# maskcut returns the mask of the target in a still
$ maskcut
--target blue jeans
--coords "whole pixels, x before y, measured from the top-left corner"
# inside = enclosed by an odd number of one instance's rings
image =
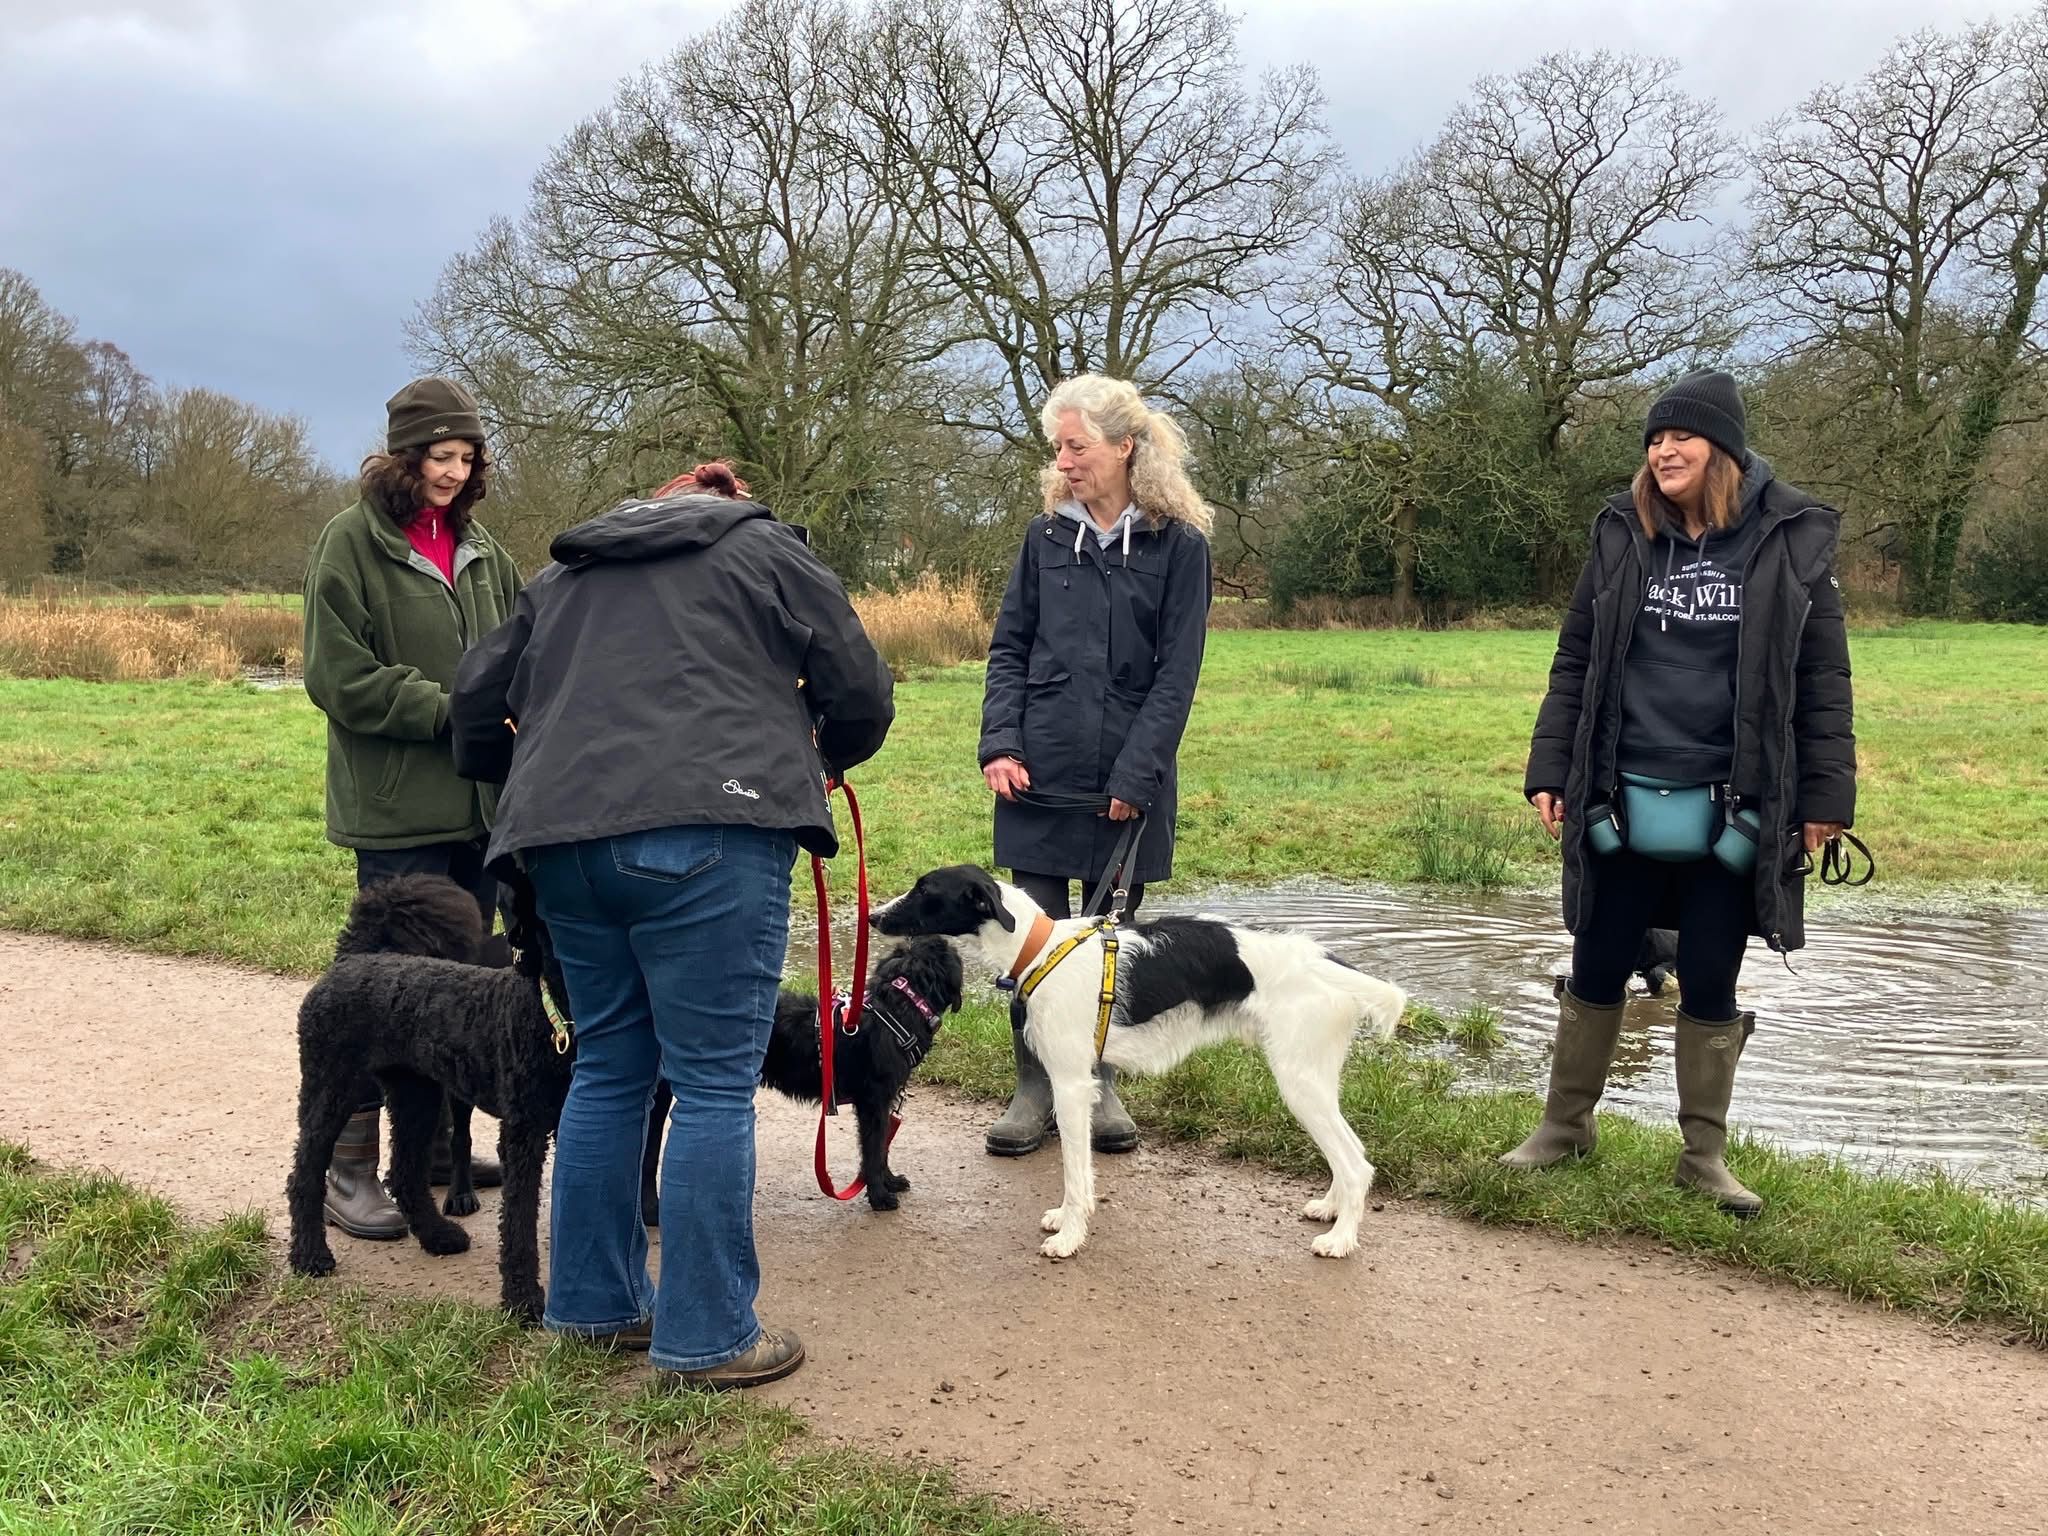
[[[752,1217],[755,1164],[755,1094],[785,956],[795,839],[789,832],[734,826],[680,826],[528,851],[526,862],[567,983],[578,1054],[556,1141],[545,1326],[568,1334],[607,1334],[653,1319],[652,1361],[668,1369],[703,1370],[745,1353],[761,1334],[753,1306],[760,1280]],[[639,1194],[646,1121],[658,1075],[669,1082],[675,1099],[660,1179],[662,1259],[658,1286],[650,1286]]]

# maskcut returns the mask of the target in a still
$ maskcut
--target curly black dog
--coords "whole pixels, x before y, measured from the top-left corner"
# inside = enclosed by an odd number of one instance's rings
[[[930,1049],[945,1013],[958,1011],[963,1001],[963,967],[954,946],[939,937],[918,937],[878,956],[868,981],[864,1016],[855,1034],[838,1033],[834,1050],[835,1098],[855,1110],[862,1174],[872,1209],[894,1211],[911,1182],[888,1167],[889,1118],[900,1103],[911,1073]],[[820,1103],[823,1087],[816,997],[785,990],[778,997],[774,1024],[760,1076],[762,1085],[801,1102]],[[642,1212],[648,1227],[659,1224],[657,1178],[664,1128],[673,1102],[667,1083],[660,1081],[651,1108],[642,1167]]]
[[[546,933],[524,881],[508,882],[507,937],[517,960],[509,971],[471,963],[485,952],[474,898],[439,876],[405,876],[371,886],[358,895],[330,970],[308,991],[299,1013],[300,1069],[299,1139],[287,1188],[291,1220],[290,1266],[301,1274],[324,1275],[335,1268],[321,1212],[325,1168],[367,1070],[381,1085],[392,1120],[390,1192],[424,1250],[438,1255],[466,1251],[468,1233],[435,1209],[427,1186],[431,1145],[446,1090],[456,1177],[447,1202],[450,1215],[478,1209],[468,1184],[471,1104],[497,1117],[504,1177],[499,1258],[502,1306],[525,1323],[539,1322],[544,1302],[537,1247],[539,1189],[544,1162],[569,1086],[575,1051],[558,1052],[541,993],[542,979],[558,1000],[568,995]]]

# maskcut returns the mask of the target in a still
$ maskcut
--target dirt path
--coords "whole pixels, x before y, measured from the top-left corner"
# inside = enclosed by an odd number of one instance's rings
[[[926,1089],[917,1096],[895,1158],[917,1185],[893,1219],[824,1201],[810,1186],[807,1115],[764,1098],[758,1212],[768,1318],[795,1324],[810,1345],[810,1365],[773,1392],[828,1435],[954,1464],[964,1480],[1098,1533],[1727,1531],[2048,1532],[2048,1360],[2026,1348],[1938,1336],[1922,1323],[1756,1281],[1636,1245],[1588,1246],[1482,1228],[1398,1202],[1368,1216],[1365,1250],[1348,1263],[1313,1260],[1294,1210],[1311,1191],[1299,1181],[1161,1150],[1103,1162],[1106,1206],[1082,1258],[1057,1267],[1036,1257],[1038,1212],[1057,1201],[1056,1159],[998,1162],[979,1151],[979,1111]],[[291,1028],[300,982],[85,945],[0,933],[0,1010],[12,1048],[0,1080],[0,1131],[52,1161],[106,1165],[204,1217],[257,1205],[280,1231],[296,1084]],[[437,1261],[406,1245],[335,1241],[343,1281],[415,1293],[494,1298],[494,1207],[487,1205],[469,1255]]]

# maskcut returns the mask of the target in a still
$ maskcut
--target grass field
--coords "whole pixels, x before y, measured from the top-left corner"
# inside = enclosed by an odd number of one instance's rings
[[[309,973],[324,963],[352,885],[352,861],[321,837],[322,724],[302,696],[201,683],[109,684],[0,682],[0,923]],[[1552,880],[1555,856],[1519,799],[1522,752],[1553,642],[1547,633],[1218,633],[1183,756],[1179,883],[1256,882],[1309,873],[1339,879]],[[1513,1179],[1491,1164],[1535,1112],[1527,1095],[1452,1091],[1455,1069],[1429,1056],[1398,1050],[1357,1056],[1345,1097],[1392,1191],[1429,1194],[1484,1220],[1536,1224],[1576,1235],[1631,1231],[1792,1279],[1952,1317],[1990,1318],[2048,1345],[2048,1218],[1941,1183],[1878,1179],[1755,1146],[1737,1148],[1736,1171],[1772,1201],[1763,1220],[1742,1225],[1667,1187],[1675,1131],[1611,1118],[1600,1158],[1552,1178]],[[2048,631],[2010,626],[1917,625],[1854,636],[1864,788],[1859,828],[1880,859],[1882,889],[1927,897],[1962,889],[2034,901],[2048,891]],[[899,689],[899,724],[882,756],[855,776],[868,814],[877,887],[888,892],[924,866],[988,857],[987,797],[972,763],[982,680],[967,666],[918,674]],[[1133,1110],[1153,1130],[1293,1169],[1314,1160],[1256,1064],[1219,1050],[1131,1093]],[[1007,1026],[996,1008],[981,1002],[948,1028],[926,1074],[972,1093],[998,1095],[1007,1083]]]
[[[521,1330],[493,1310],[452,1304],[382,1303],[273,1277],[259,1219],[245,1215],[204,1230],[183,1225],[161,1200],[106,1178],[39,1170],[20,1147],[0,1146],[0,1464],[0,1530],[11,1536],[74,1536],[81,1532],[148,1532],[155,1536],[276,1536],[311,1531],[387,1536],[750,1533],[754,1536],[951,1533],[955,1536],[1041,1536],[1053,1527],[955,1492],[945,1472],[809,1445],[794,1417],[730,1396],[653,1389],[642,1364]]]
[[[323,840],[324,723],[297,689],[267,692],[200,682],[132,684],[0,680],[0,923],[307,972],[321,965],[353,880],[350,858]],[[1230,632],[1216,635],[1182,756],[1182,809],[1176,877],[1182,886],[1315,875],[1341,880],[1547,880],[1556,856],[1520,799],[1522,761],[1552,642],[1545,634],[1376,632]],[[1863,780],[1859,829],[1881,861],[1880,890],[1905,893],[1963,886],[2033,897],[2048,893],[2048,631],[2014,626],[1925,625],[1859,633],[1854,643]],[[982,678],[973,666],[920,672],[898,688],[899,722],[880,758],[854,775],[869,813],[876,880],[885,890],[930,864],[989,857],[987,795],[973,764]]]

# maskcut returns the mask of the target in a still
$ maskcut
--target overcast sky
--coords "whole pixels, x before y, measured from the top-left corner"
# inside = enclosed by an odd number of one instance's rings
[[[607,104],[617,80],[715,22],[730,7],[721,0],[443,0],[431,7],[375,0],[320,5],[291,0],[0,0],[0,265],[21,269],[87,338],[114,341],[159,383],[209,386],[306,419],[329,461],[349,468],[382,430],[382,401],[413,372],[402,328],[443,267],[496,214],[516,214],[543,155],[581,118]],[[1356,169],[1386,168],[1427,138],[1475,76],[1511,70],[1552,48],[1603,46],[1679,57],[1687,89],[1715,98],[1740,130],[1792,107],[1817,82],[1860,75],[1897,34],[1927,22],[1947,27],[2025,8],[2013,0],[1620,0],[1262,0],[1245,7],[1244,54],[1254,69],[1312,59],[1322,73],[1333,134]]]

